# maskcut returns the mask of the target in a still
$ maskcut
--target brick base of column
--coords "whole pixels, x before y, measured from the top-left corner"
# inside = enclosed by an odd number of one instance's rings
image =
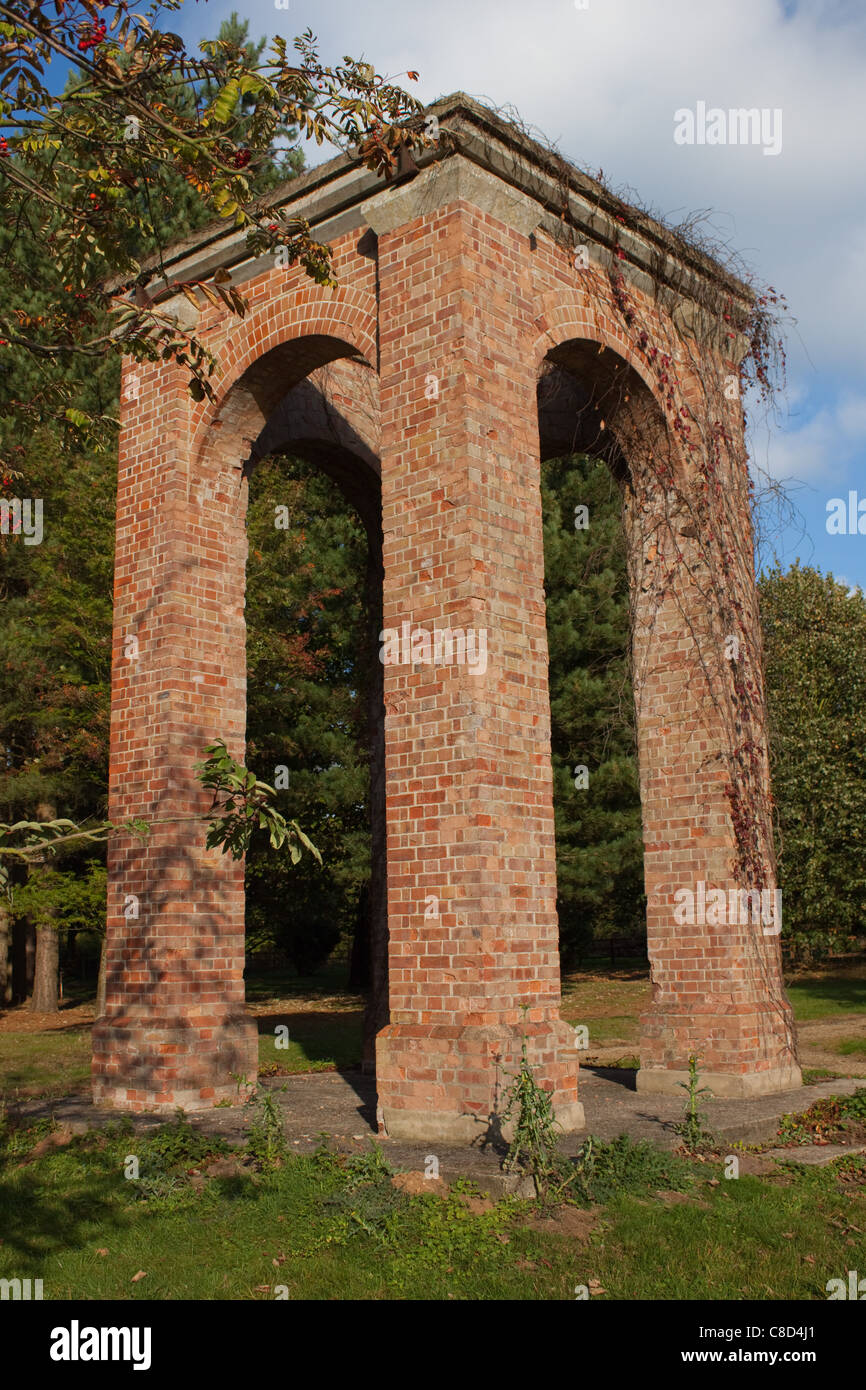
[[[692,1052],[698,1056],[699,1085],[709,1087],[718,1098],[744,1098],[796,1089],[803,1083],[796,1053],[795,1035],[791,1010],[786,1001],[780,1005],[763,1007],[752,1004],[732,1005],[723,1011],[708,1005],[681,1011],[668,1008],[641,1015],[640,1069],[636,1075],[638,1092],[684,1096],[680,1084],[688,1081],[687,1059]]]
[[[523,1032],[527,1035],[529,1059],[537,1082],[552,1094],[553,1110],[563,1132],[570,1132],[584,1128],[584,1111],[577,1098],[577,1059],[573,1029],[557,1018],[541,1024],[463,1026],[390,1024],[378,1034],[376,1042],[379,1129],[389,1137],[417,1141],[465,1142],[497,1134],[509,1140],[512,1126],[501,1121],[505,1094],[519,1065]]]
[[[258,1034],[255,1020],[240,1012],[164,1014],[139,1006],[121,1014],[99,1018],[93,1028],[92,1090],[94,1103],[134,1112],[150,1110],[171,1112],[178,1107],[191,1111],[209,1109],[220,1100],[244,1101],[248,1092],[239,1089],[239,1075],[255,1085],[258,1067]]]

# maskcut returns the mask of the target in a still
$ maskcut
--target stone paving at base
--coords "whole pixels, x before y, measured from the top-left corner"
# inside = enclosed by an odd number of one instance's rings
[[[357,1069],[266,1079],[260,1084],[279,1100],[287,1143],[298,1154],[316,1150],[325,1134],[341,1151],[363,1151],[375,1137],[376,1080]],[[585,1108],[586,1129],[563,1137],[562,1151],[573,1154],[588,1134],[610,1141],[622,1132],[672,1150],[679,1142],[673,1126],[683,1115],[685,1098],[638,1094],[632,1070],[588,1067],[581,1070],[580,1096]],[[863,1085],[863,1078],[838,1078],[773,1095],[744,1100],[709,1101],[705,1108],[707,1123],[717,1137],[730,1142],[763,1142],[775,1137],[781,1115],[803,1111],[823,1096],[850,1094]],[[393,1168],[423,1171],[428,1154],[436,1155],[441,1175],[448,1180],[464,1175],[493,1191],[504,1187],[500,1166],[504,1145],[489,1142],[463,1146],[398,1142],[387,1138],[379,1140]],[[31,1122],[52,1114],[58,1124],[78,1133],[122,1118],[119,1112],[95,1106],[86,1094],[56,1100],[23,1102],[9,1107],[10,1113]],[[249,1123],[249,1112],[238,1106],[220,1107],[190,1115],[191,1122],[200,1129],[239,1143]],[[828,1148],[776,1150],[776,1155],[799,1161],[820,1161]],[[150,1113],[129,1117],[137,1131],[145,1132],[171,1119],[171,1115]],[[838,1155],[853,1151],[837,1145]]]

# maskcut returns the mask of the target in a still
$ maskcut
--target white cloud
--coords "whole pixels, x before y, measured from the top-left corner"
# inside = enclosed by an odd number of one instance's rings
[[[864,443],[860,414],[866,407],[858,392],[866,365],[866,183],[863,171],[863,75],[866,70],[866,6],[859,0],[727,0],[717,5],[686,0],[590,0],[585,10],[570,0],[408,0],[400,6],[389,0],[358,5],[356,0],[292,0],[288,12],[265,6],[251,10],[251,30],[290,37],[311,25],[327,60],[362,55],[427,100],[461,89],[501,107],[511,105],[585,169],[600,168],[613,187],[629,187],[650,206],[679,218],[694,209],[711,208],[721,236],[787,297],[796,326],[788,332],[788,367],[792,403],[809,400],[815,413],[764,446],[776,476],[828,482],[841,477]],[[677,146],[673,141],[674,112],[701,100],[719,106],[782,109],[782,152],[769,158],[756,147]],[[186,34],[215,33],[232,0],[195,8],[187,1],[182,14]],[[398,76],[411,68],[422,74],[417,87]]]
[[[847,395],[833,405],[825,407],[798,423],[769,433],[757,426],[751,436],[751,452],[759,464],[776,479],[836,488],[841,487],[852,464],[860,457],[866,456],[866,396]]]

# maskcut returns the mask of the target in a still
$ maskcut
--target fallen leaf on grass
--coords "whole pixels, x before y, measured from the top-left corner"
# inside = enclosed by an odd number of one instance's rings
[[[147,1276],[146,1275],[146,1272],[140,1269],[132,1278],[131,1282],[136,1282]]]
[[[109,1254],[108,1248],[97,1248],[95,1253],[100,1256],[104,1257]]]

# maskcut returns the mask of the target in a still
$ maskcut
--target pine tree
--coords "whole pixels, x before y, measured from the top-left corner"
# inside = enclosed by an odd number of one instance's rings
[[[542,468],[542,490],[557,871],[561,948],[565,965],[577,961],[591,938],[619,934],[640,937],[645,931],[643,855],[633,699],[629,673],[629,623],[625,544],[619,490],[606,464],[582,455],[546,461]]]
[[[28,497],[43,507],[43,540],[32,547],[20,536],[0,536],[0,593],[3,603],[0,643],[0,820],[37,820],[39,806],[52,805],[58,815],[81,821],[104,819],[107,797],[116,458],[116,443],[107,447],[47,406],[38,424],[41,389],[62,378],[77,411],[116,420],[119,407],[119,361],[114,355],[47,363],[23,349],[8,344],[0,355],[0,435],[7,443],[3,454],[26,481]],[[104,934],[104,848],[70,854],[54,866],[13,873],[11,916],[23,931],[26,920],[38,922],[37,953],[51,960],[36,963],[43,1005],[56,998],[56,936],[51,921],[61,930],[84,927]],[[0,297],[35,320],[65,301],[72,315],[94,315],[87,296],[62,283],[53,252],[27,224],[26,220],[0,229]],[[213,220],[213,213],[183,176],[168,174],[159,207],[150,206],[146,186],[139,193],[141,218],[131,251],[140,260]],[[298,132],[283,127],[284,150],[249,172],[252,191],[260,194],[303,168],[303,151],[292,146]],[[222,25],[217,39],[244,52],[251,67],[266,42],[249,43],[247,25],[234,14]],[[0,927],[0,1006],[9,992],[10,914],[4,912]],[[34,402],[32,435],[10,446],[16,401]],[[80,902],[84,883],[87,913],[70,919],[68,904]],[[21,495],[16,477],[6,476],[1,491],[8,497]],[[142,229],[149,220],[159,231],[153,235]]]
[[[363,889],[370,875],[369,753],[365,711],[366,675],[362,656],[368,647],[364,595],[367,543],[364,527],[333,484],[311,464],[275,457],[260,463],[251,480],[248,518],[247,617],[248,690],[247,705],[248,762],[265,782],[278,782],[277,769],[286,769],[288,788],[280,793],[280,810],[300,820],[324,856],[323,870],[311,861],[291,867],[264,842],[253,841],[247,860],[247,914],[250,945],[273,944],[284,948],[302,974],[318,967],[341,937],[351,934]]]

